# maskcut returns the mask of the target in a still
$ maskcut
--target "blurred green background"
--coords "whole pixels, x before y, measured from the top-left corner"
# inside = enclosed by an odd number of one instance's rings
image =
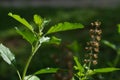
[[[22,72],[24,64],[27,59],[31,49],[30,44],[23,40],[21,36],[20,36],[15,32],[14,27],[21,27],[22,25],[8,16],[8,13],[11,12],[15,14],[19,14],[30,22],[32,23],[33,17],[34,14],[38,14],[44,18],[49,19],[52,21],[46,26],[45,31],[47,30],[53,25],[57,24],[57,23],[66,21],[71,22],[75,22],[83,24],[86,28],[79,30],[75,30],[63,32],[52,34],[62,39],[62,43],[59,47],[54,45],[49,45],[47,46],[43,45],[39,50],[33,59],[28,71],[28,74],[32,73],[38,70],[38,69],[50,67],[61,67],[66,66],[63,64],[59,65],[55,63],[55,58],[54,60],[52,56],[57,55],[58,58],[62,58],[68,54],[65,50],[66,46],[74,42],[75,41],[77,41],[80,48],[79,55],[84,55],[84,48],[86,44],[87,41],[89,41],[89,35],[88,31],[89,29],[90,23],[95,21],[98,20],[102,22],[101,28],[103,31],[102,36],[102,40],[107,40],[116,45],[120,48],[120,34],[118,34],[117,28],[117,24],[119,24],[120,22],[120,7],[111,8],[107,7],[107,8],[103,7],[105,8],[96,7],[98,8],[92,7],[31,7],[4,7],[0,6],[0,43],[4,44],[11,49],[11,51],[15,54],[17,62],[17,65],[20,70],[20,72]],[[97,68],[108,67],[112,67],[114,66],[110,65],[116,57],[117,55],[116,51],[115,51],[101,42],[100,52],[99,56],[98,65],[94,67]],[[3,61],[1,57],[0,58],[0,80],[18,80],[17,74],[13,68]],[[120,80],[120,71],[115,72],[103,74],[93,76],[95,80]],[[53,74],[46,74],[44,75],[40,75],[41,80],[55,80]],[[120,67],[120,59],[119,61],[115,67]],[[64,60],[60,59],[60,63]],[[74,52],[73,55],[75,55]]]

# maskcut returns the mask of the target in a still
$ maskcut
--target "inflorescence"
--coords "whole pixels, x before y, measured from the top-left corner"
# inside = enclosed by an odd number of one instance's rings
[[[102,31],[100,28],[101,22],[97,21],[93,23],[91,23],[91,29],[89,31],[90,37],[92,39],[88,42],[87,43],[87,47],[86,45],[85,50],[87,51],[87,55],[86,53],[84,61],[86,64],[91,64],[96,65],[98,62],[97,61],[99,50],[100,43],[99,45],[99,43],[101,39],[101,35]]]

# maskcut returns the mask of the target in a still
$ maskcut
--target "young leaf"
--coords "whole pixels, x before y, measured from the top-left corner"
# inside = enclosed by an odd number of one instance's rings
[[[46,34],[55,33],[56,32],[63,31],[77,29],[85,27],[81,24],[79,23],[75,23],[63,22],[65,23],[60,23],[57,25],[51,27]]]
[[[95,74],[95,72],[94,71],[90,69],[90,70],[87,71],[87,75],[89,75],[90,76]]]
[[[50,44],[54,44],[59,45],[61,43],[61,39],[58,38],[54,36],[52,36],[49,42]]]
[[[33,32],[33,27],[23,18],[22,18],[18,15],[10,13],[7,14],[10,16],[24,25],[31,31]]]
[[[93,71],[96,73],[104,73],[111,72],[115,71],[120,70],[120,68],[101,68],[99,69],[94,69]]]
[[[39,28],[40,27],[43,21],[42,17],[40,17],[40,16],[35,14],[34,17],[34,21],[38,26],[39,24]]]
[[[43,26],[44,26],[50,22],[50,20],[48,20],[44,19],[42,25]]]
[[[84,72],[84,69],[78,60],[79,59],[75,56],[73,57],[76,64],[75,68],[79,70],[80,72]]]
[[[120,24],[118,24],[118,32],[120,35]]]
[[[18,34],[19,34],[26,40],[31,44],[36,40],[36,36],[30,31],[26,30],[23,31],[22,29],[22,31],[20,30],[16,27],[15,28],[16,30]]]
[[[45,36],[41,37],[39,41],[41,45],[43,42],[47,42],[51,39],[48,37],[43,37]]]
[[[37,76],[33,75],[28,75],[30,76],[25,76],[25,79],[23,80],[40,80]]]
[[[9,65],[14,64],[11,62],[15,61],[15,57],[11,51],[6,47],[2,44],[0,44],[0,55],[3,59],[3,60],[9,64]]]
[[[103,43],[108,46],[115,50],[118,48],[113,44],[108,41],[104,40],[102,40]]]
[[[42,69],[36,72],[35,71],[35,75],[40,74],[52,73],[56,73],[58,70],[58,68],[45,68],[47,69]]]

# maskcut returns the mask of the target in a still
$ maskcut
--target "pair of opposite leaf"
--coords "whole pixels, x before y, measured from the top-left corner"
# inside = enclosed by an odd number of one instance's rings
[[[44,35],[44,37],[49,34],[61,31],[71,30],[76,29],[82,28],[85,27],[81,24],[79,23],[68,23],[70,22],[59,23],[58,25],[52,26],[45,34],[41,34],[44,33],[42,31],[44,28],[46,23],[50,22],[49,21],[42,18],[38,15],[35,14],[33,17],[33,19],[35,23],[38,27],[39,31],[38,29],[39,33],[37,33],[34,31],[34,27],[26,20],[25,19],[20,17],[20,16],[15,14],[9,13],[8,15],[15,19],[16,20],[21,23],[30,30],[28,31],[29,30],[22,31],[17,28],[16,29],[19,34],[23,36],[23,38],[27,40],[28,42],[32,44],[37,38],[38,40],[38,37],[43,37]]]

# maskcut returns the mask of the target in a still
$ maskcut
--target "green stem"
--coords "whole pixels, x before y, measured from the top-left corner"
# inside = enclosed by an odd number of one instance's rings
[[[91,66],[92,61],[91,63],[92,60],[92,56],[90,56],[90,59],[88,60],[90,60],[88,64],[88,69],[86,70],[90,70]],[[90,54],[93,54],[93,51],[91,50]]]
[[[88,65],[88,70],[90,70],[91,66],[91,62],[92,58],[91,55],[89,61],[90,59],[90,61]]]
[[[22,80],[24,80],[24,78],[25,78],[28,67],[31,61],[33,56],[31,55],[28,60],[24,69],[23,74]]]
[[[24,80],[24,79],[26,75],[26,73],[30,64],[31,61],[34,55],[40,46],[39,42],[38,40],[35,46],[36,47],[32,47],[32,52],[28,59],[28,60],[24,69],[23,73],[22,80]]]
[[[21,76],[19,71],[17,69],[17,73],[18,75],[20,80],[22,80]]]

